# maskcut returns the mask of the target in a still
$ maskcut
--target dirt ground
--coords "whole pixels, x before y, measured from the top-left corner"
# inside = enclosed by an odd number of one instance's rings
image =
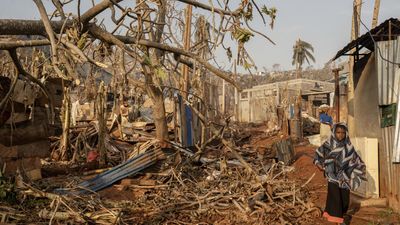
[[[325,206],[327,190],[327,183],[322,173],[312,164],[315,148],[317,147],[310,145],[306,145],[302,146],[297,146],[295,150],[296,154],[294,164],[295,170],[292,175],[293,179],[298,179],[302,182],[306,182],[315,172],[315,175],[311,181],[307,184],[310,193],[315,204],[323,210]],[[351,195],[351,202],[349,212],[351,219],[349,224],[354,225],[376,225],[380,224],[384,225],[395,224],[400,224],[400,215],[387,208],[369,207],[364,207],[360,208],[355,202],[357,196]],[[334,224],[324,220],[324,218],[320,218],[314,222],[316,224]]]
[[[306,186],[314,204],[323,210],[325,205],[327,190],[327,182],[322,173],[312,163],[316,146],[313,146],[307,143],[304,143],[295,147],[295,160],[292,166],[295,168],[294,172],[289,176],[293,179],[298,180],[299,184],[306,183],[313,175],[313,177]],[[346,224],[357,225],[389,225],[400,224],[400,215],[388,208],[370,207],[359,207],[359,204],[354,200],[360,197],[351,195],[351,202],[349,212],[349,220]],[[130,200],[145,194],[146,193],[126,190],[119,190],[114,186],[113,186],[99,192],[101,196],[107,198],[115,200]],[[257,150],[262,151],[269,148],[271,144],[282,137],[275,136],[271,137],[266,137],[262,135],[254,135],[249,144],[256,148]],[[328,222],[323,218],[321,217],[316,219],[314,224],[328,225],[333,223]],[[255,139],[254,136],[258,136]]]

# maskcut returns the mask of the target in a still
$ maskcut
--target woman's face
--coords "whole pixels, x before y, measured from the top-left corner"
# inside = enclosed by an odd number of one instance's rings
[[[342,127],[337,127],[335,131],[335,136],[338,141],[341,141],[346,137],[346,133],[345,129],[341,128]]]

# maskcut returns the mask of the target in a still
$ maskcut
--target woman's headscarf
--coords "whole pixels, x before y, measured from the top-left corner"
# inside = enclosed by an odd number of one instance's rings
[[[314,163],[323,166],[325,174],[329,182],[333,182],[338,184],[340,188],[345,188],[353,190],[357,189],[360,185],[362,180],[366,180],[365,176],[366,172],[366,168],[364,163],[360,157],[355,150],[353,146],[350,141],[347,125],[343,123],[338,123],[333,125],[331,136],[317,149],[315,154]],[[337,140],[335,133],[337,127],[341,127],[345,129],[346,134],[345,138],[341,141]]]

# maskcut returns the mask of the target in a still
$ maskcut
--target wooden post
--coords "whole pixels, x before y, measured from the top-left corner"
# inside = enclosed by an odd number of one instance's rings
[[[238,123],[239,119],[239,95],[238,90],[235,86],[234,88],[234,94],[235,102],[234,109],[235,119]],[[237,73],[236,64],[237,62],[235,58],[233,68],[234,71],[233,71],[235,78],[235,82],[238,82],[238,77]]]
[[[337,68],[332,70],[333,74],[334,72],[335,82],[335,93],[336,111],[336,121],[337,123],[340,122],[340,93],[339,76],[339,71],[343,70],[341,69],[343,68]]]
[[[300,141],[303,137],[303,133],[302,118],[302,92],[300,88],[298,95],[297,102],[298,106],[298,110],[297,114],[299,126],[299,139]]]
[[[355,132],[354,113],[354,83],[353,79],[354,73],[354,56],[350,55],[349,57],[349,61],[348,94],[348,100],[347,98],[348,110],[347,121],[348,125],[349,133],[351,137],[354,137]],[[353,5],[352,29],[351,34],[351,40],[353,40],[357,39],[359,34],[360,20],[361,10],[362,0],[354,0]],[[354,49],[350,53],[354,53]]]
[[[187,117],[185,108],[186,108],[184,101],[188,99],[189,83],[189,69],[186,65],[182,65],[182,74],[183,78],[182,85],[183,91],[182,96],[184,100],[181,102],[181,126],[180,128],[182,140],[181,141],[183,145],[183,146],[187,146],[188,142],[188,138],[187,133],[188,135],[187,126]],[[184,46],[184,50],[189,51],[190,47],[191,26],[192,20],[192,5],[188,4],[185,13],[185,28],[183,36]]]
[[[225,80],[222,80],[222,107],[221,111],[222,109],[222,111],[223,116],[226,112],[226,99],[225,97],[226,93]]]
[[[380,7],[380,0],[375,0],[374,9],[372,21],[372,24],[371,29],[375,28],[377,26],[379,13]]]

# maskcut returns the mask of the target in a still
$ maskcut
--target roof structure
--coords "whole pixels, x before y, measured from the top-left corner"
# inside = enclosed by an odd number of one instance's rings
[[[374,43],[380,41],[384,41],[391,40],[395,38],[400,35],[400,21],[396,18],[390,18],[355,40],[346,45],[342,50],[338,51],[333,60],[335,60],[340,57],[344,55],[354,55],[357,61],[360,55],[364,55],[360,51],[365,48],[373,52],[375,48]],[[355,48],[357,50],[352,53],[348,53]]]

